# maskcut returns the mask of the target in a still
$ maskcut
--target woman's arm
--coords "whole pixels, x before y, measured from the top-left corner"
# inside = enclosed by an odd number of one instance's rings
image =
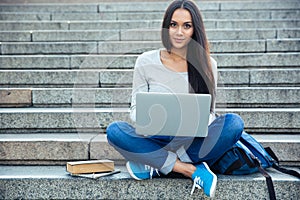
[[[136,120],[136,93],[141,92],[148,92],[148,88],[149,88],[147,80],[145,76],[143,65],[144,67],[145,63],[144,59],[140,56],[139,56],[136,61],[134,69],[133,80],[133,84],[131,97],[130,116],[131,119],[134,123]]]
[[[217,63],[215,59],[211,58],[211,62],[212,70],[215,82],[215,86],[216,88],[214,89],[218,89],[217,88],[218,74]]]
[[[215,85],[215,90],[217,93],[217,87],[218,75],[217,62],[212,58],[211,57],[211,62],[212,72],[214,77]],[[215,119],[215,113],[211,113],[210,115],[209,124]],[[213,109],[215,112],[216,102],[216,98],[215,101],[213,105]]]

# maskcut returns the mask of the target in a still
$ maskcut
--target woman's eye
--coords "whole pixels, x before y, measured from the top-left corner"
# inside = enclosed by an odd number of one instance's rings
[[[186,29],[188,29],[192,27],[190,24],[185,24],[184,27]]]
[[[175,23],[170,23],[170,27],[176,27],[178,25]]]

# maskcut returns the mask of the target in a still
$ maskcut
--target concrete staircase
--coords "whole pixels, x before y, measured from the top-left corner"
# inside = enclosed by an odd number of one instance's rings
[[[81,3],[49,4],[0,4],[0,165],[0,199],[7,199],[136,199],[205,199],[201,190],[189,195],[192,183],[189,179],[175,178],[162,178],[149,181],[136,182],[130,178],[123,166],[124,160],[121,155],[108,145],[104,128],[111,122],[117,120],[129,120],[128,114],[134,62],[138,55],[144,51],[161,47],[160,38],[160,28],[163,14],[169,2],[125,2],[119,3],[105,2]],[[299,170],[300,124],[300,5],[298,0],[276,1],[254,1],[201,1],[200,5],[211,45],[212,56],[218,61],[219,77],[217,108],[219,113],[232,112],[240,114],[245,121],[246,130],[259,140],[265,146],[271,146],[283,164]],[[267,189],[264,179],[259,173],[247,176],[225,176],[219,175],[216,199],[268,199]],[[113,159],[123,173],[95,180],[70,177],[64,167],[67,161],[91,159]],[[295,178],[270,169],[278,199],[300,199],[300,181]]]

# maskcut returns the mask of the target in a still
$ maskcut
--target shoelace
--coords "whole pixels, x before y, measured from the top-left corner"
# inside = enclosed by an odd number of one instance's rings
[[[193,194],[196,187],[200,189],[201,189],[202,185],[203,187],[203,181],[199,178],[201,177],[196,176],[194,180],[193,186],[191,192],[191,196]]]
[[[151,180],[154,172],[154,171],[160,176],[158,169],[154,169],[154,168],[148,165],[145,165],[145,170],[150,170],[150,178]]]

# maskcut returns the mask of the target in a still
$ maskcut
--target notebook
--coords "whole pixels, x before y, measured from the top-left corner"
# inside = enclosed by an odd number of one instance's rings
[[[207,94],[200,94],[162,93],[142,92],[136,94],[136,131],[138,134],[145,135],[184,136],[193,137],[206,137],[208,132],[208,127],[210,111],[211,95]]]

